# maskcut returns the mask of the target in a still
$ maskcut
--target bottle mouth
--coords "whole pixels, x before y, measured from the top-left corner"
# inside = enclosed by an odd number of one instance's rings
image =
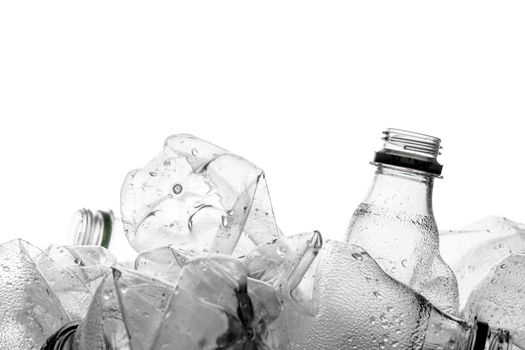
[[[64,325],[46,340],[46,342],[41,346],[41,350],[59,350],[68,349],[67,345],[71,339],[78,327],[80,322],[78,321],[72,321]]]
[[[440,153],[441,146],[440,145],[441,141],[439,138],[415,132],[398,129],[390,128],[382,132],[385,135],[381,138],[384,142],[383,149],[376,153],[373,163],[406,168],[420,172],[423,172],[440,178],[442,170],[442,165],[438,163],[437,158]]]
[[[69,233],[74,245],[94,245],[103,246],[104,248],[108,248],[112,231],[113,215],[112,211],[107,212],[105,211],[100,211],[92,212],[91,210],[83,208],[76,212],[70,225]]]
[[[470,341],[470,345],[469,349],[474,350],[497,349],[511,349],[513,343],[512,338],[508,330],[498,329],[493,329],[485,322],[480,321],[476,316],[473,323],[472,332]]]

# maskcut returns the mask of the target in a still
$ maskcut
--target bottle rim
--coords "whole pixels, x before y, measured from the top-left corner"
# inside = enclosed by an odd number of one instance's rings
[[[397,167],[406,168],[434,176],[440,177],[443,166],[437,160],[438,155],[440,155],[441,144],[441,139],[433,136],[406,130],[389,128],[383,131],[384,136],[381,138],[384,142],[383,148],[375,154],[373,163],[377,163]]]
[[[46,342],[41,346],[41,350],[62,350],[66,344],[68,344],[70,337],[74,335],[81,321],[75,320],[65,324],[46,340]]]

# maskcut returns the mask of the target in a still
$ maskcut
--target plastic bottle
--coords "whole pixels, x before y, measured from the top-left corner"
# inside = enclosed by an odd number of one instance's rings
[[[384,148],[376,153],[373,163],[377,168],[372,186],[365,199],[353,213],[346,235],[346,240],[365,249],[389,275],[406,284],[427,298],[434,305],[443,311],[454,315],[458,314],[458,289],[456,279],[451,269],[441,258],[439,250],[439,235],[432,207],[432,195],[434,178],[440,178],[442,167],[437,161],[440,148],[440,138],[397,129],[387,129],[384,133]]]

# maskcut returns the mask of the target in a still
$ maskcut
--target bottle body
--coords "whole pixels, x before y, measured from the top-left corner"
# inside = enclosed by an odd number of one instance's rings
[[[455,256],[451,253],[445,258],[452,268],[458,280],[460,309],[464,307],[469,296],[474,289],[490,271],[493,266],[511,254],[516,254],[525,251],[525,225],[508,219],[504,217],[488,216],[458,230],[442,231],[440,235],[441,246],[446,247],[449,252],[456,252]],[[457,247],[461,247],[461,254],[457,254]]]
[[[512,343],[508,331],[490,329],[487,324],[478,322],[469,324],[446,314],[436,308],[425,298],[387,275],[364,249],[345,242],[329,241],[323,243],[317,232],[299,250],[283,251],[283,246],[295,246],[278,241],[260,246],[248,256],[244,264],[237,259],[222,255],[201,256],[186,262],[176,286],[135,272],[117,268],[105,278],[96,293],[85,318],[74,332],[61,330],[49,340],[44,349],[81,350],[145,348],[203,349],[202,344],[218,346],[244,345],[243,349],[306,350],[358,349],[363,350],[385,349],[438,350],[508,350]],[[313,298],[314,309],[306,310],[300,305],[281,298],[293,289],[302,287],[293,282],[298,271],[302,281],[313,287],[312,293],[306,299]],[[286,267],[281,277],[280,270],[274,270],[277,266]],[[255,271],[262,280],[251,278]]]
[[[453,315],[458,314],[458,292],[456,279],[451,269],[442,259],[439,252],[439,234],[432,208],[432,193],[435,174],[398,165],[376,163],[377,168],[372,186],[367,196],[354,213],[346,233],[346,241],[360,246],[366,250],[389,275],[409,286],[427,298],[434,305],[443,311]],[[401,154],[401,158],[410,156]]]
[[[292,325],[296,328],[289,346],[281,349],[306,350],[358,349],[360,350],[385,349],[439,350],[469,350],[498,349],[489,346],[491,341],[497,337],[501,350],[507,350],[511,343],[508,331],[490,330],[485,323],[485,332],[478,332],[477,323],[471,324],[446,314],[435,307],[424,297],[385,274],[368,253],[359,247],[348,243],[328,240],[324,242],[311,269],[306,275],[314,275],[315,288],[313,294],[317,307],[314,315],[308,316],[295,310],[285,303],[282,311],[283,317],[277,320],[277,327],[287,329]]]

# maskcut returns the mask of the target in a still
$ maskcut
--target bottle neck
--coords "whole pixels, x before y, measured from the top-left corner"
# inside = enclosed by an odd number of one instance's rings
[[[466,322],[447,315],[434,308],[431,312],[425,339],[422,350],[512,350],[512,340],[508,331],[490,328],[486,323],[475,320],[471,326]]]
[[[76,212],[70,225],[69,232],[74,245],[96,245],[108,248],[113,230],[114,215],[113,215],[112,211],[93,211],[86,209],[81,209]]]
[[[471,341],[472,347],[468,350],[510,350],[513,348],[512,344],[512,340],[509,332],[505,330],[491,328],[485,323],[477,321],[474,325],[471,332]]]
[[[75,333],[77,330],[79,325],[79,321],[73,321],[64,325],[55,333],[47,339],[45,343],[42,345],[41,350],[74,350],[75,346],[73,341]]]
[[[371,205],[382,207],[387,207],[393,210],[431,216],[433,215],[432,200],[433,182],[434,178],[431,174],[415,171],[411,169],[378,164],[377,168],[372,186],[364,202]]]

